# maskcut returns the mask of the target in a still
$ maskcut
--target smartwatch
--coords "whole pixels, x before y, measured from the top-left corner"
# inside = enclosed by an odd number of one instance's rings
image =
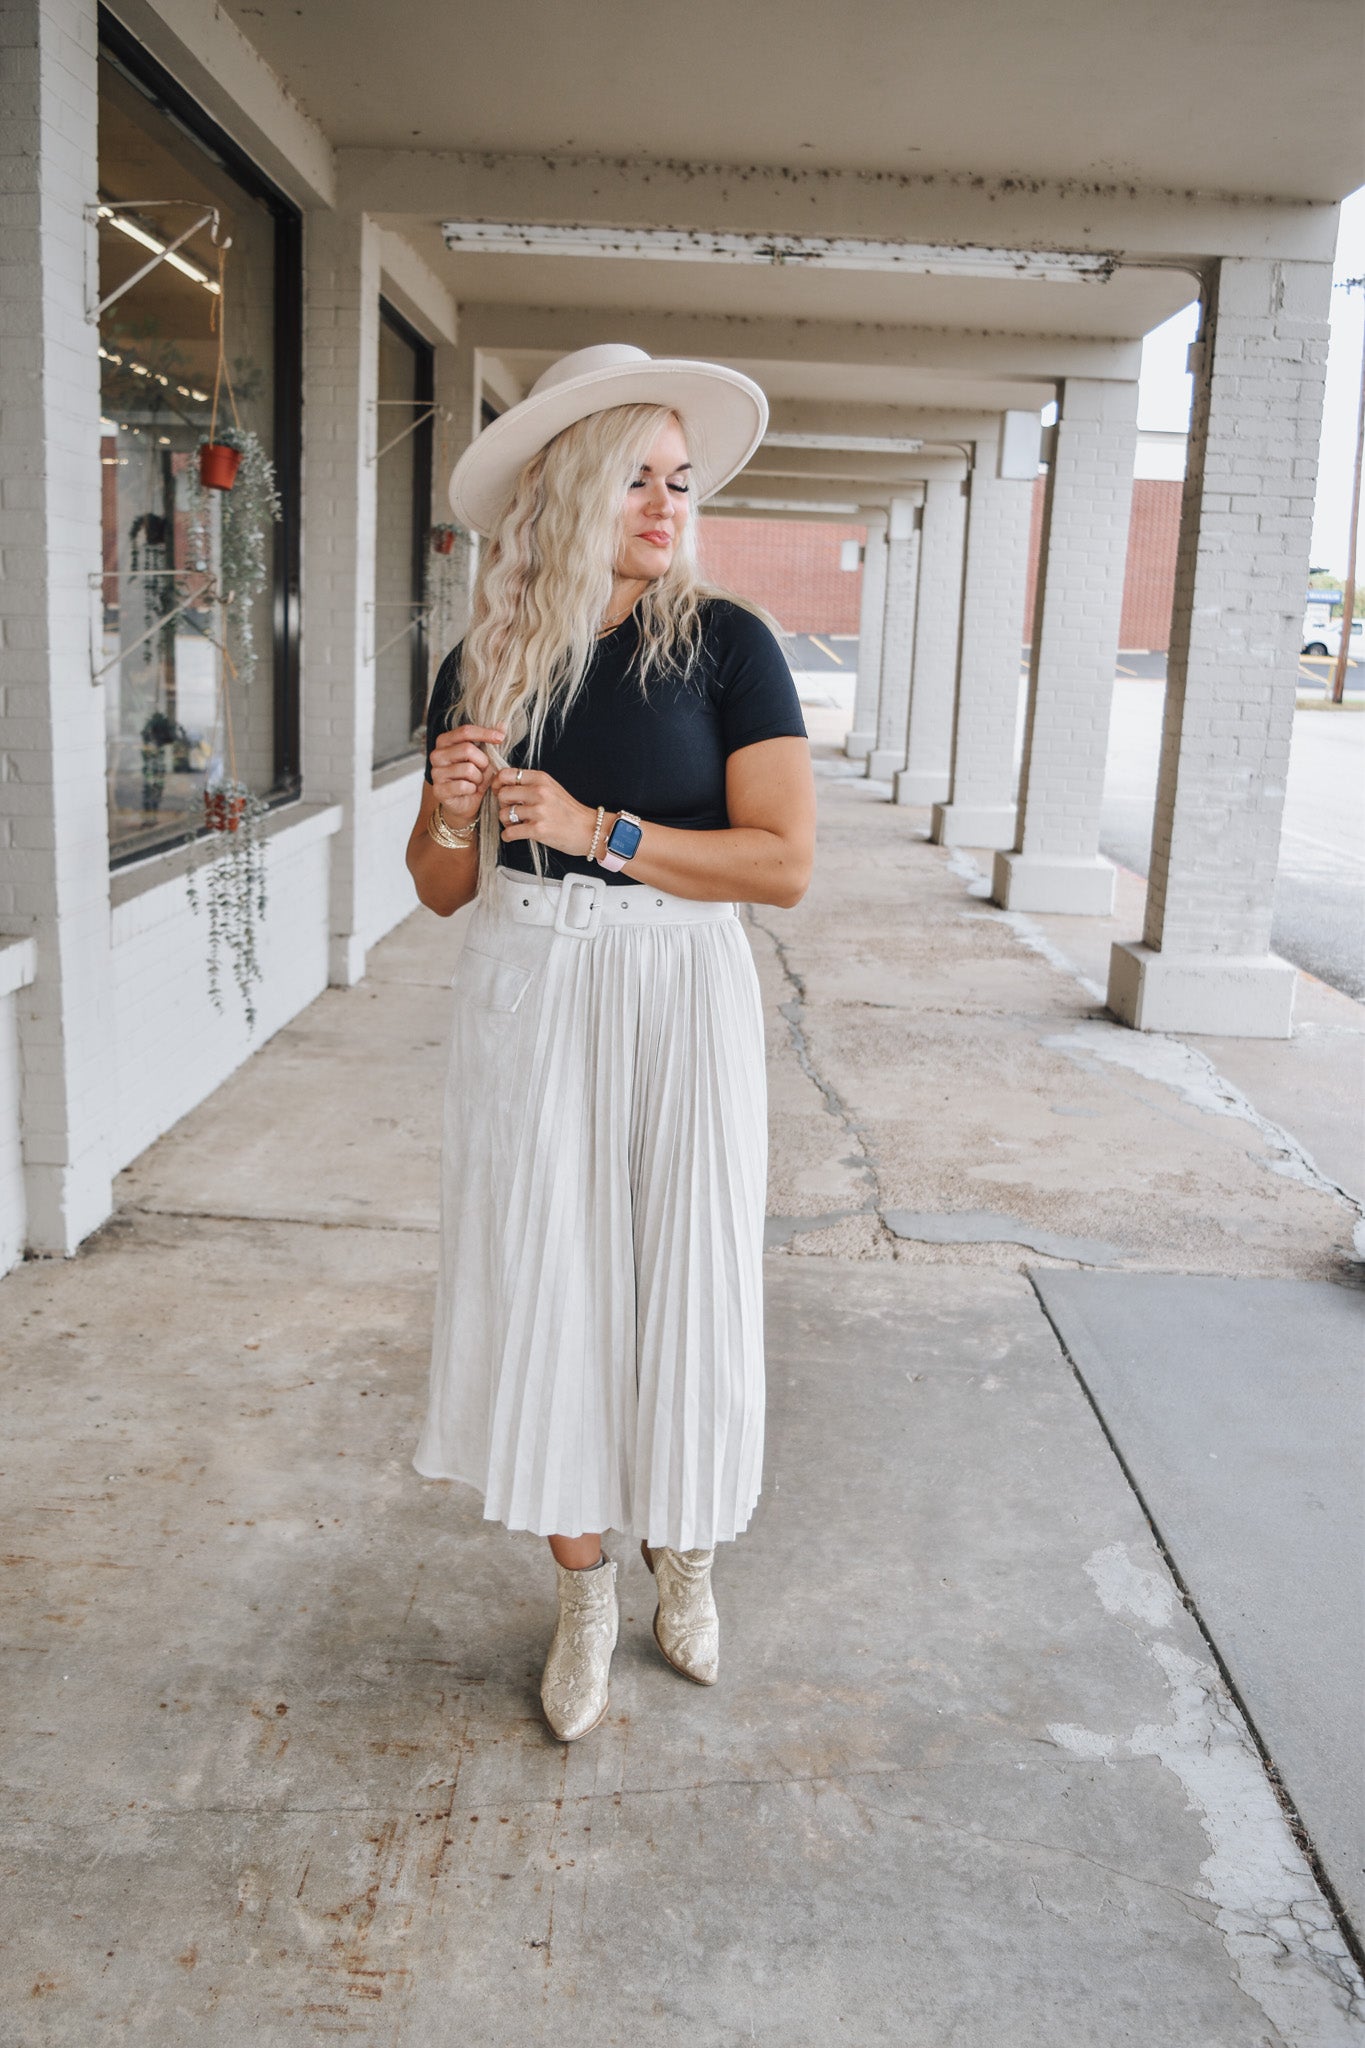
[[[599,865],[609,871],[617,871],[637,852],[642,836],[641,821],[636,815],[621,811],[609,835],[603,852],[597,857]]]

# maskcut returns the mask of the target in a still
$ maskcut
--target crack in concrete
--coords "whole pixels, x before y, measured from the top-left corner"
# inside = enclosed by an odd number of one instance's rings
[[[854,1789],[863,1782],[905,1781],[922,1767],[892,1765],[845,1772],[715,1777],[667,1786],[617,1787],[515,1802],[519,1811],[529,1814],[542,1807],[557,1815],[565,1809],[583,1809],[630,1800],[686,1798],[718,1791],[830,1788],[841,1791],[861,1810],[891,1821],[959,1835],[966,1841],[1003,1849],[1022,1847],[1091,1864],[1124,1882],[1167,1894],[1194,1909],[1210,1907],[1212,1901],[1167,1880],[1128,1870],[1070,1844],[992,1832],[942,1817],[899,1811],[867,1798]],[[137,1817],[142,1825],[214,1817],[262,1821],[311,1816],[323,1818],[444,1819],[448,1827],[453,1806],[454,1779],[441,1778],[421,1789],[437,1792],[450,1788],[452,1800],[421,1807],[321,1805],[269,1807],[209,1805],[176,1808]],[[107,1818],[83,1822],[52,1821],[34,1825],[75,1833],[108,1826]],[[19,1830],[20,1823],[0,1824],[0,1837]],[[1313,1908],[1310,1899],[1284,1909],[1296,1917],[1301,1906]],[[1320,1926],[1312,1926],[1303,1933],[1320,1933]],[[1211,1918],[1200,1915],[1203,1925],[1211,1924]]]
[[[329,1218],[278,1213],[235,1212],[198,1208],[161,1207],[151,1204],[129,1203],[121,1206],[108,1221],[141,1217],[154,1217],[176,1221],[207,1221],[243,1224],[261,1224],[323,1230],[361,1230],[379,1233],[429,1235],[437,1235],[437,1223],[407,1222],[389,1222],[361,1217]]]
[[[881,1168],[862,1125],[835,1088],[816,1068],[805,1026],[807,995],[805,979],[792,964],[788,949],[778,934],[758,917],[754,904],[744,905],[747,922],[768,939],[793,997],[777,1007],[788,1028],[790,1041],[802,1072],[820,1094],[826,1110],[841,1126],[857,1147],[859,1156],[853,1166],[868,1186],[868,1199],[858,1208],[829,1213],[800,1226],[805,1230],[822,1228],[830,1221],[865,1214],[875,1216],[880,1233],[889,1240],[891,1236],[882,1213]],[[794,1229],[784,1241],[802,1232]],[[800,1219],[781,1218],[783,1223]]]
[[[1085,1265],[1112,1265],[1125,1256],[1120,1248],[1093,1240],[1063,1238],[1034,1228],[1016,1218],[985,1211],[931,1214],[884,1208],[879,1163],[862,1124],[831,1082],[817,1068],[806,1030],[807,983],[792,962],[786,945],[749,904],[744,907],[749,924],[769,940],[792,996],[778,1007],[803,1074],[819,1092],[827,1112],[839,1122],[858,1147],[858,1157],[844,1162],[857,1170],[868,1185],[868,1196],[861,1204],[812,1215],[770,1214],[765,1221],[765,1250],[787,1246],[797,1238],[859,1216],[872,1216],[884,1242],[965,1243],[1013,1243],[1039,1254]]]

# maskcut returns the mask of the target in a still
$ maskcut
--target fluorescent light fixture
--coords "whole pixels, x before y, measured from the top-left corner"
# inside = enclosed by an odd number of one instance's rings
[[[506,255],[539,254],[680,262],[721,263],[999,279],[1018,278],[1048,282],[1104,282],[1114,272],[1116,258],[1103,254],[909,243],[846,237],[728,233],[651,228],[448,220],[441,225],[445,243],[451,250]]]
[[[98,218],[145,248],[160,256],[174,268],[217,296],[219,289],[218,282],[199,265],[176,251],[170,249],[165,241],[151,233],[126,214],[115,212],[107,206],[99,206]]]
[[[914,454],[922,452],[925,444],[920,438],[852,434],[796,433],[769,432],[765,435],[761,448],[827,450],[855,454]]]

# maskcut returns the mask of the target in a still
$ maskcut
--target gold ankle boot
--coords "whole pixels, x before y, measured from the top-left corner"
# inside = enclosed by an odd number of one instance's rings
[[[609,1668],[620,1622],[616,1591],[617,1563],[604,1557],[596,1567],[578,1570],[556,1564],[559,1615],[542,1676],[541,1699],[547,1722],[558,1740],[575,1740],[598,1726],[607,1712]]]
[[[641,1549],[645,1563],[657,1580],[658,1604],[654,1621],[654,1636],[666,1660],[683,1675],[702,1685],[714,1684],[718,1675],[719,1624],[710,1581],[715,1549],[678,1551],[663,1547],[653,1550],[642,1540]]]

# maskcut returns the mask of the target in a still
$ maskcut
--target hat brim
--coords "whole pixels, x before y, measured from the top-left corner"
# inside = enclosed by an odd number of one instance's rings
[[[555,436],[580,419],[619,405],[658,403],[675,408],[688,426],[694,493],[698,502],[712,495],[744,468],[767,431],[768,407],[764,392],[750,379],[724,366],[686,358],[656,359],[589,372],[518,403],[482,430],[454,467],[449,484],[450,503],[458,523],[485,536],[493,531],[527,462]]]

